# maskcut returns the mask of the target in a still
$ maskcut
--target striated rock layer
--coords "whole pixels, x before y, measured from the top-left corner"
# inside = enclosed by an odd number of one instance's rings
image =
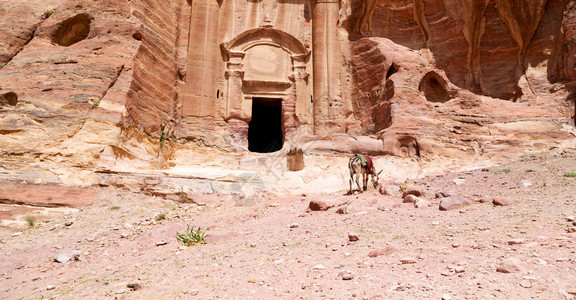
[[[244,168],[229,162],[253,155],[247,149],[284,154],[290,149],[306,153],[324,151],[343,153],[359,152],[422,159],[446,157],[467,161],[518,156],[522,154],[574,150],[576,81],[576,3],[565,0],[518,1],[514,0],[372,0],[218,1],[136,0],[58,1],[0,1],[0,151],[5,163],[34,163],[47,166],[71,183],[76,183],[62,168],[92,169],[107,172],[205,163],[198,153],[213,155],[228,168]]]

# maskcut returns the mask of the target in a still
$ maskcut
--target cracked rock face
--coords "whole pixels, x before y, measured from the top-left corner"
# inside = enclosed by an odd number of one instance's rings
[[[226,0],[208,8],[223,21],[215,23],[190,2],[145,0],[132,1],[106,0],[90,3],[74,0],[60,1],[0,0],[0,141],[3,154],[65,166],[109,169],[122,164],[147,168],[189,162],[197,145],[245,153],[250,116],[242,114],[229,119],[219,114],[227,109],[250,110],[254,95],[292,88],[282,100],[283,135],[295,135],[289,140],[306,151],[360,152],[411,158],[449,157],[465,160],[503,158],[529,153],[573,148],[576,72],[576,5],[573,1],[459,0],[342,0],[328,15],[313,9],[317,1],[278,2],[274,0],[230,2]],[[328,33],[314,27],[314,18],[323,18],[339,25]],[[272,71],[258,67],[264,61],[289,75],[280,81]],[[255,51],[256,40],[249,33],[257,34],[269,44]],[[185,97],[198,97],[199,107],[186,106]],[[298,131],[305,126],[314,126],[318,136]],[[270,43],[292,49],[289,55],[273,47]],[[227,107],[226,97],[235,97],[237,107]],[[189,47],[189,36],[205,43]],[[280,59],[261,58],[266,49]],[[204,32],[208,39],[199,39],[190,32]],[[316,97],[326,85],[328,98]],[[182,116],[190,112],[202,114],[197,119]],[[288,66],[273,65],[282,59]],[[295,99],[304,99],[304,109]],[[317,63],[325,57],[327,64]]]

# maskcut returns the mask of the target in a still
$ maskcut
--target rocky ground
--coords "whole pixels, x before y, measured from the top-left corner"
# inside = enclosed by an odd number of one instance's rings
[[[417,179],[406,182],[384,180],[382,188],[350,196],[341,193],[258,197],[253,199],[254,206],[244,208],[225,196],[204,196],[204,205],[184,203],[133,193],[110,187],[97,188],[98,195],[93,204],[79,208],[57,208],[53,215],[21,222],[19,231],[3,230],[0,236],[0,298],[7,299],[113,299],[186,299],[190,298],[257,299],[281,298],[286,299],[347,298],[370,299],[576,299],[576,200],[576,179],[568,174],[576,172],[576,155],[529,156],[497,167]],[[188,225],[199,226],[208,230],[207,244],[185,247],[176,242],[176,232],[183,233]],[[402,189],[414,195],[403,198]]]

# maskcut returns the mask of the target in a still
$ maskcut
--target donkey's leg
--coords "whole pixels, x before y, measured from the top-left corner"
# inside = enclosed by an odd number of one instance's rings
[[[360,184],[360,174],[358,173],[356,173],[356,184],[358,188],[358,191],[361,192],[362,192],[362,188]]]
[[[364,173],[362,174],[363,184],[363,190],[366,191],[367,189],[368,177],[366,173]]]
[[[353,191],[352,186],[353,179],[353,175],[351,175],[349,180],[349,184],[350,188],[349,189],[349,193],[347,194],[352,195]]]

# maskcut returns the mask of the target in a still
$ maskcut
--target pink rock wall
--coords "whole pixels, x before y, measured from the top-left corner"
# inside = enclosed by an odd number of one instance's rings
[[[129,117],[128,122],[148,134],[160,138],[162,129],[169,132],[176,122],[177,106],[180,84],[185,74],[183,67],[182,40],[187,41],[188,30],[181,30],[189,18],[189,5],[184,1],[163,1],[142,0],[133,2],[133,15],[142,23],[133,34],[141,43],[134,58],[134,69],[132,85],[128,97],[127,108]]]
[[[565,1],[514,1],[506,0],[460,1],[456,0],[442,1],[435,0],[399,1],[380,0],[375,4],[371,16],[365,16],[356,11],[353,20],[370,20],[369,31],[366,24],[352,26],[350,22],[346,23],[354,38],[371,32],[371,36],[388,38],[396,43],[416,50],[429,49],[432,55],[430,61],[445,72],[451,82],[462,88],[484,95],[502,99],[513,100],[523,96],[518,93],[517,83],[527,67],[537,60],[555,60],[554,49],[563,36],[559,34]]]

